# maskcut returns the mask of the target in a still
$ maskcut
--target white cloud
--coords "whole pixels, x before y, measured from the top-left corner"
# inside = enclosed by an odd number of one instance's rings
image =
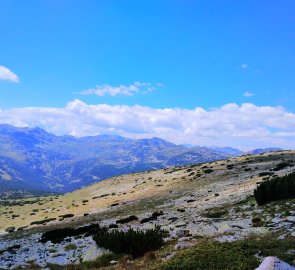
[[[38,126],[58,135],[69,134],[76,136],[81,136],[103,134],[116,134],[133,138],[145,138],[157,136],[179,144],[185,143],[203,145],[214,145],[223,146],[227,145],[244,149],[274,146],[285,148],[295,149],[295,114],[282,107],[259,106],[249,103],[239,105],[232,103],[210,110],[199,107],[191,110],[179,108],[158,109],[144,106],[127,106],[121,105],[114,106],[103,104],[89,105],[79,100],[75,100],[68,103],[64,108],[34,107],[7,109],[0,110],[0,123],[6,123],[18,126],[26,126],[33,127]]]
[[[248,64],[241,64],[240,68],[243,69],[247,69],[248,68]]]
[[[250,97],[254,96],[254,93],[247,91],[245,92],[244,92],[243,96],[246,97]]]
[[[144,94],[150,93],[156,89],[156,85],[158,87],[164,86],[160,83],[158,83],[154,86],[153,84],[149,83],[138,82],[134,82],[134,83],[130,85],[125,86],[127,85],[112,86],[108,84],[101,85],[97,85],[95,88],[91,88],[80,92],[80,94],[87,95],[92,95],[103,96],[107,95],[114,96],[121,95],[128,96],[132,96],[139,93]]]
[[[6,80],[17,83],[19,82],[19,79],[17,75],[7,68],[3,66],[0,66],[0,80]]]

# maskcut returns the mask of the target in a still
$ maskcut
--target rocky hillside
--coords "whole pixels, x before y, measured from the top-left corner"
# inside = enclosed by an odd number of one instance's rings
[[[285,245],[279,251],[283,258],[289,258],[290,246],[294,246],[295,228],[294,200],[272,203],[265,206],[258,206],[252,195],[257,184],[276,175],[281,176],[295,171],[295,151],[282,151],[257,155],[247,155],[209,163],[163,169],[139,173],[133,173],[112,178],[64,195],[51,196],[2,202],[0,209],[0,228],[3,238],[0,242],[0,250],[12,250],[12,252],[0,252],[1,267],[7,268],[7,264],[24,265],[26,260],[32,257],[37,264],[44,266],[48,263],[63,264],[78,263],[84,259],[85,254],[96,256],[106,251],[97,247],[91,237],[70,237],[59,243],[52,243],[40,244],[41,234],[45,230],[60,228],[74,228],[88,224],[99,224],[100,226],[125,230],[130,227],[137,229],[148,229],[157,225],[168,232],[165,249],[157,253],[156,262],[159,263],[168,260],[181,250],[193,247],[202,237],[214,239],[222,243],[246,239],[250,236],[269,237],[270,232],[274,240],[285,239]],[[141,265],[142,261],[135,261],[130,263],[126,269],[148,269]],[[33,247],[24,251],[18,247],[18,243]],[[66,251],[68,245],[75,245],[75,252]],[[21,237],[21,240],[12,240],[16,237]],[[263,259],[263,253],[256,258]],[[279,252],[272,249],[266,252]]]
[[[51,192],[68,192],[104,179],[121,174],[169,167],[173,166],[193,164],[217,160],[235,156],[241,152],[237,150],[228,148],[220,148],[212,149],[204,147],[187,147],[173,144],[158,138],[134,140],[117,136],[109,136],[105,135],[90,137],[77,138],[69,136],[56,136],[38,128],[18,128],[8,125],[0,125],[0,193],[2,197],[12,195],[25,195],[30,193]]]

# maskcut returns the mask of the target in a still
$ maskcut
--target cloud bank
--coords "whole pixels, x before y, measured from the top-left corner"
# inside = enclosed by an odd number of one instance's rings
[[[9,69],[3,66],[0,66],[0,80],[6,80],[17,83],[19,82],[19,80],[18,76]]]
[[[159,84],[154,85],[150,83],[136,82],[134,84],[128,85],[112,86],[108,84],[100,85],[98,85],[94,88],[88,89],[81,92],[80,93],[80,94],[87,95],[92,95],[103,96],[107,95],[114,96],[120,95],[127,96],[132,96],[135,94],[146,94],[151,92],[155,90],[157,85],[158,87],[163,85]]]
[[[120,105],[114,106],[103,104],[89,105],[77,99],[70,102],[63,108],[39,107],[29,107],[0,110],[0,123],[5,123],[17,126],[40,127],[55,134],[62,135],[67,134],[75,136],[83,136],[103,134],[116,134],[133,138],[160,137],[179,144],[186,143],[198,145],[214,145],[223,146],[227,145],[244,149],[274,146],[289,149],[295,149],[295,114],[287,111],[282,107],[259,106],[249,103],[238,105],[233,103],[227,104],[221,107],[208,110],[198,107],[192,110],[179,108],[158,109],[142,106],[126,106]]]

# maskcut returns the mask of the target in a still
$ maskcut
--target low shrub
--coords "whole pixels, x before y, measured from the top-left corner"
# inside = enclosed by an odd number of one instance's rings
[[[77,249],[77,246],[74,244],[70,244],[66,246],[65,246],[64,250],[66,251],[75,250]]]
[[[213,170],[211,169],[206,169],[205,168],[204,173],[208,174],[213,172]]]
[[[140,221],[141,224],[146,223],[150,221],[157,220],[158,217],[164,215],[163,211],[158,211],[160,212],[156,212],[152,213],[152,215],[150,217],[144,218]]]
[[[139,218],[133,215],[130,216],[126,218],[121,219],[116,221],[117,224],[123,224],[128,223],[132,221],[137,221],[138,219]]]
[[[271,201],[273,201],[291,198],[295,198],[295,173],[292,173],[285,176],[279,177],[275,177],[271,179],[261,183],[254,191],[254,195],[258,205],[262,205],[267,203]]]
[[[261,218],[261,217],[256,216],[252,218],[252,223],[254,227],[258,227],[263,226],[263,222]]]
[[[99,225],[97,224],[90,224],[92,225],[88,225],[74,229],[75,228],[64,228],[47,231],[42,234],[40,242],[43,243],[50,241],[53,243],[60,243],[65,239],[63,238],[69,237],[76,236],[84,234],[87,236],[93,235],[94,234],[101,229]]]
[[[74,217],[74,214],[64,214],[59,216],[61,218],[69,218]]]
[[[216,209],[218,210],[209,211],[203,215],[208,218],[219,218],[227,214],[228,214],[228,210],[224,209],[226,210],[220,209]]]
[[[46,219],[38,221],[35,221],[31,222],[31,225],[42,225],[52,221],[56,220],[56,218],[46,218]]]
[[[144,255],[146,252],[158,249],[158,248],[162,247],[164,242],[163,239],[164,232],[158,227],[154,229],[150,229],[145,231],[129,229],[127,232],[117,230],[113,230],[109,231],[107,229],[103,229],[99,230],[97,234],[92,237],[98,246],[105,248],[117,254],[122,254],[122,253],[131,255],[134,257],[138,257]]]
[[[253,238],[231,242],[225,242],[223,243],[211,241],[206,241],[201,242],[194,247],[177,255],[170,260],[161,265],[156,269],[165,270],[241,270],[245,270],[254,269],[258,267],[260,263],[258,258],[255,256],[258,252],[262,257],[271,256],[276,256],[282,260],[292,264],[293,259],[293,255],[288,251],[294,247],[294,240],[279,240],[275,239],[270,236],[265,237],[261,239]]]
[[[282,162],[278,164],[277,164],[275,168],[274,167],[273,171],[278,171],[290,166],[294,165],[288,162]]]

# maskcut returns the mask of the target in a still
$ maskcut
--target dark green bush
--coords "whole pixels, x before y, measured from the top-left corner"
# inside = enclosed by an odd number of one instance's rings
[[[159,211],[161,212],[153,212],[151,216],[146,218],[143,218],[140,222],[141,224],[146,223],[150,221],[157,220],[158,217],[164,215],[163,211]]]
[[[103,228],[96,233],[93,237],[98,246],[108,249],[117,254],[129,254],[135,257],[143,256],[146,252],[160,248],[163,244],[163,236],[164,232],[158,227],[154,228],[156,229],[151,229],[144,231],[130,229],[126,232],[117,230],[113,230],[109,231],[105,228]]]
[[[46,218],[46,219],[38,221],[35,221],[31,222],[31,225],[40,225],[53,221],[57,219],[55,218]]]
[[[277,164],[275,168],[274,167],[273,171],[278,171],[290,166],[294,165],[288,162],[282,162],[278,164]]]
[[[134,215],[132,215],[126,218],[120,219],[115,222],[118,224],[123,224],[128,223],[133,221],[137,221],[138,219],[139,218]]]
[[[64,215],[60,215],[59,217],[64,218],[69,218],[74,217],[74,214],[62,214]]]
[[[43,243],[50,241],[53,243],[60,243],[67,237],[72,237],[76,236],[81,235],[89,236],[97,233],[97,231],[101,230],[99,224],[92,224],[80,227],[79,227],[75,229],[73,228],[64,228],[56,229],[44,232],[41,237],[40,242]]]
[[[267,203],[271,201],[273,201],[291,198],[295,198],[295,173],[292,173],[285,176],[280,177],[276,177],[261,183],[254,191],[254,195],[258,205],[262,205]]]
[[[218,209],[210,211],[209,211],[203,215],[208,218],[220,218],[225,215],[228,214],[228,210],[227,209],[221,210],[223,209]]]

